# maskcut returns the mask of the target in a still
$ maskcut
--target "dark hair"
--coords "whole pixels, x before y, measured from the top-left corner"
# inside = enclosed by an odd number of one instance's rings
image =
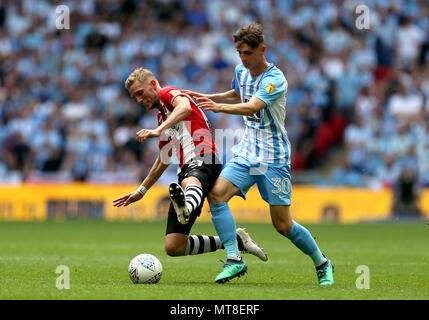
[[[262,30],[262,25],[255,23],[250,23],[249,25],[241,27],[233,36],[234,41],[236,44],[239,43],[245,43],[249,45],[250,47],[255,48],[264,43],[264,36]]]

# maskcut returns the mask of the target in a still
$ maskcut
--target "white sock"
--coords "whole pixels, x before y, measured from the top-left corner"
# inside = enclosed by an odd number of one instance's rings
[[[240,255],[234,254],[230,255],[227,255],[227,259],[230,260],[241,261],[241,259],[242,259]]]

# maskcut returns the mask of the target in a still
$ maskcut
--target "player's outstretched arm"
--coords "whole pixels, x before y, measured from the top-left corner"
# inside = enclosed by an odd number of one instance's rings
[[[184,96],[177,96],[172,103],[173,109],[172,113],[168,117],[157,129],[161,133],[168,129],[172,127],[187,117],[192,113],[192,109],[189,98]]]
[[[133,192],[127,194],[114,200],[112,204],[116,207],[124,206],[125,207],[132,203],[141,200],[149,188],[159,179],[169,165],[169,163],[162,161],[159,155],[151,169],[148,175],[144,180],[137,190]]]
[[[149,130],[151,129],[142,129],[136,133],[136,137],[139,142],[143,144],[149,138],[160,137],[161,133],[183,120],[192,113],[192,108],[189,100],[187,97],[179,96],[174,100],[172,105],[174,109],[168,118],[160,126],[155,129]]]
[[[170,163],[169,160],[171,159],[163,159],[162,154],[162,149],[156,160],[149,173],[145,179],[143,181],[141,185],[142,186],[147,190],[149,190],[158,180],[162,175],[164,172],[168,167]],[[169,151],[169,157],[171,157],[171,148]]]
[[[220,112],[225,113],[237,115],[251,116],[267,106],[265,102],[256,97],[252,97],[249,102],[244,103],[228,104],[217,103],[207,98],[199,98],[199,107],[206,111],[212,111],[216,113]]]
[[[216,103],[220,103],[233,104],[240,103],[241,101],[240,95],[234,90],[230,90],[223,93],[207,94],[203,94],[195,92],[188,90],[181,90],[184,92],[188,94],[196,100],[198,101],[202,98],[207,98],[211,100]]]
[[[134,191],[114,200],[113,202],[113,206],[115,207],[119,207],[124,206],[124,207],[141,199],[143,196],[140,192],[136,191]]]

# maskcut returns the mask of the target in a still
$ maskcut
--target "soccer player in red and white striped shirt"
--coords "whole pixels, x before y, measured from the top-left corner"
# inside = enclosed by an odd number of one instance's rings
[[[172,86],[161,87],[152,72],[146,69],[138,68],[126,79],[126,87],[133,98],[148,109],[158,109],[158,127],[154,129],[143,129],[136,133],[137,140],[143,144],[149,138],[160,138],[159,146],[160,150],[159,155],[148,175],[136,191],[114,200],[114,207],[126,206],[141,199],[150,187],[158,180],[170,163],[173,149],[179,161],[178,176],[178,183],[172,183],[169,187],[170,197],[172,201],[168,215],[165,248],[168,255],[177,256],[210,252],[225,247],[228,259],[239,260],[237,272],[223,282],[242,275],[248,271],[243,261],[238,250],[251,253],[266,261],[266,254],[250,238],[242,229],[236,230],[232,214],[213,215],[212,220],[219,237],[205,236],[189,236],[190,230],[196,219],[200,214],[204,199],[213,186],[222,169],[222,165],[218,159],[216,147],[211,134],[207,120],[203,112],[189,95]]]

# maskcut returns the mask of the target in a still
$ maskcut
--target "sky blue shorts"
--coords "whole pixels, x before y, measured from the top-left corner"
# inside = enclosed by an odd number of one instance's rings
[[[290,166],[285,164],[252,165],[241,159],[238,162],[237,158],[234,158],[226,164],[220,175],[222,177],[228,180],[233,184],[240,189],[241,193],[237,194],[245,199],[245,196],[249,189],[256,183],[256,184],[263,199],[264,200],[271,205],[291,205],[291,197],[292,189],[290,171]]]

